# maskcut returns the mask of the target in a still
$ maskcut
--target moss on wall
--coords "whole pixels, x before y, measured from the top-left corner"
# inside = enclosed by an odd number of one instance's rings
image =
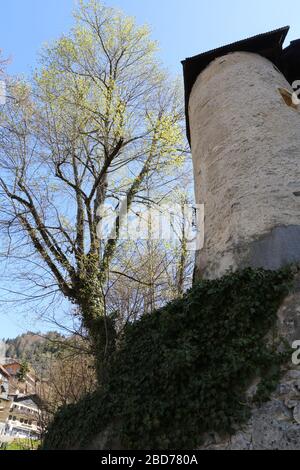
[[[248,420],[251,405],[246,397],[247,388],[255,377],[263,377],[254,400],[267,400],[280,375],[281,366],[286,360],[285,348],[278,348],[278,342],[267,341],[266,336],[276,324],[276,313],[283,299],[288,293],[293,276],[290,269],[275,271],[246,269],[235,273],[229,273],[217,280],[199,282],[180,299],[171,303],[127,327],[121,343],[110,366],[107,382],[103,388],[75,405],[71,405],[60,410],[49,429],[44,442],[44,449],[84,448],[100,433],[111,427],[124,449],[192,449],[201,444],[201,437],[207,432],[231,433],[242,423]]]

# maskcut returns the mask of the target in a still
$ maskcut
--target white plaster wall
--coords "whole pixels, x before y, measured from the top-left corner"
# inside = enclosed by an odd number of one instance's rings
[[[251,243],[270,234],[275,227],[300,226],[300,198],[292,194],[300,190],[300,112],[285,103],[278,89],[283,88],[293,91],[285,78],[271,62],[259,55],[243,52],[236,52],[217,59],[208,66],[199,76],[192,90],[189,102],[189,113],[191,132],[191,142],[194,166],[196,201],[205,205],[205,239],[204,248],[197,255],[196,266],[206,278],[218,277],[231,267],[236,268],[243,265],[261,264],[251,260]],[[262,261],[261,266],[266,267],[267,262]]]

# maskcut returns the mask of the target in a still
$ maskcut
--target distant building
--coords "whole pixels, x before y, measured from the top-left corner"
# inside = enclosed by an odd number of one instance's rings
[[[9,389],[9,382],[10,376],[8,372],[0,365],[0,435],[4,432],[5,424],[7,419],[8,419],[10,407],[11,405],[11,401],[8,397]]]
[[[30,395],[28,396],[14,397],[10,407],[8,416],[4,428],[3,435],[12,438],[22,438],[39,439],[41,431],[40,422],[41,418],[40,403],[37,395]]]
[[[9,381],[11,378],[10,374],[9,373],[4,367],[0,365],[0,397],[2,397],[7,398],[9,387]]]
[[[21,381],[18,378],[18,374],[22,365],[17,361],[11,361],[0,366],[0,442],[10,440],[17,438],[22,438],[39,439],[41,431],[41,404],[38,395],[35,393],[36,389],[36,380],[32,372],[27,373],[25,379]]]
[[[6,423],[8,419],[11,405],[11,400],[7,398],[1,397],[0,398],[0,444],[1,442],[1,436],[5,434],[5,429]]]
[[[15,378],[19,372],[21,367],[21,363],[17,361],[15,361],[7,363],[2,366],[13,378]]]
[[[10,394],[36,394],[36,386],[37,380],[35,376],[33,371],[31,369],[26,375],[25,380],[21,381],[18,379],[18,375],[21,369],[22,364],[18,361],[14,360],[11,360],[2,365],[2,368],[8,372],[10,376]]]

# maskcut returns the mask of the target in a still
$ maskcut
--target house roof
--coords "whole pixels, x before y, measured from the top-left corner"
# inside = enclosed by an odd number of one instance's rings
[[[11,377],[8,371],[1,365],[0,366],[0,374],[4,375],[6,378],[10,378]]]
[[[3,368],[6,369],[7,372],[9,372],[10,376],[15,377],[19,370],[21,366],[21,363],[17,361],[11,361],[11,362],[4,364],[3,363]]]
[[[9,367],[17,365],[17,366],[21,366],[21,362],[17,361],[18,360],[15,360],[8,362],[4,364],[3,363],[3,367]]]
[[[300,41],[293,41],[289,47],[283,50],[283,44],[289,30],[289,25],[285,27],[272,31],[254,36],[247,39],[230,44],[186,59],[182,61],[184,78],[185,94],[185,103],[187,130],[187,136],[190,143],[190,132],[188,110],[189,97],[195,82],[200,73],[215,59],[229,53],[243,51],[256,53],[272,61],[286,77],[290,83],[299,78],[296,76],[299,69]]]
[[[32,403],[37,407],[41,406],[42,402],[42,401],[38,395],[36,394],[32,394],[28,395],[20,396],[15,396],[14,398],[14,402],[18,403],[22,403],[25,405],[31,405]]]

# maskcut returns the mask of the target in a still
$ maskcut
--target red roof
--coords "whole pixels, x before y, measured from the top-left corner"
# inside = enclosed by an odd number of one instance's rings
[[[11,366],[16,365],[20,366],[21,364],[22,363],[16,360],[13,360],[4,364],[3,365],[4,368]]]
[[[10,378],[10,375],[8,371],[1,365],[0,366],[0,373],[8,378]]]
[[[8,364],[3,364],[3,368],[6,369],[6,370],[10,375],[11,376],[15,377],[18,373],[20,369],[21,365],[19,362],[15,361],[14,362],[6,363]]]

